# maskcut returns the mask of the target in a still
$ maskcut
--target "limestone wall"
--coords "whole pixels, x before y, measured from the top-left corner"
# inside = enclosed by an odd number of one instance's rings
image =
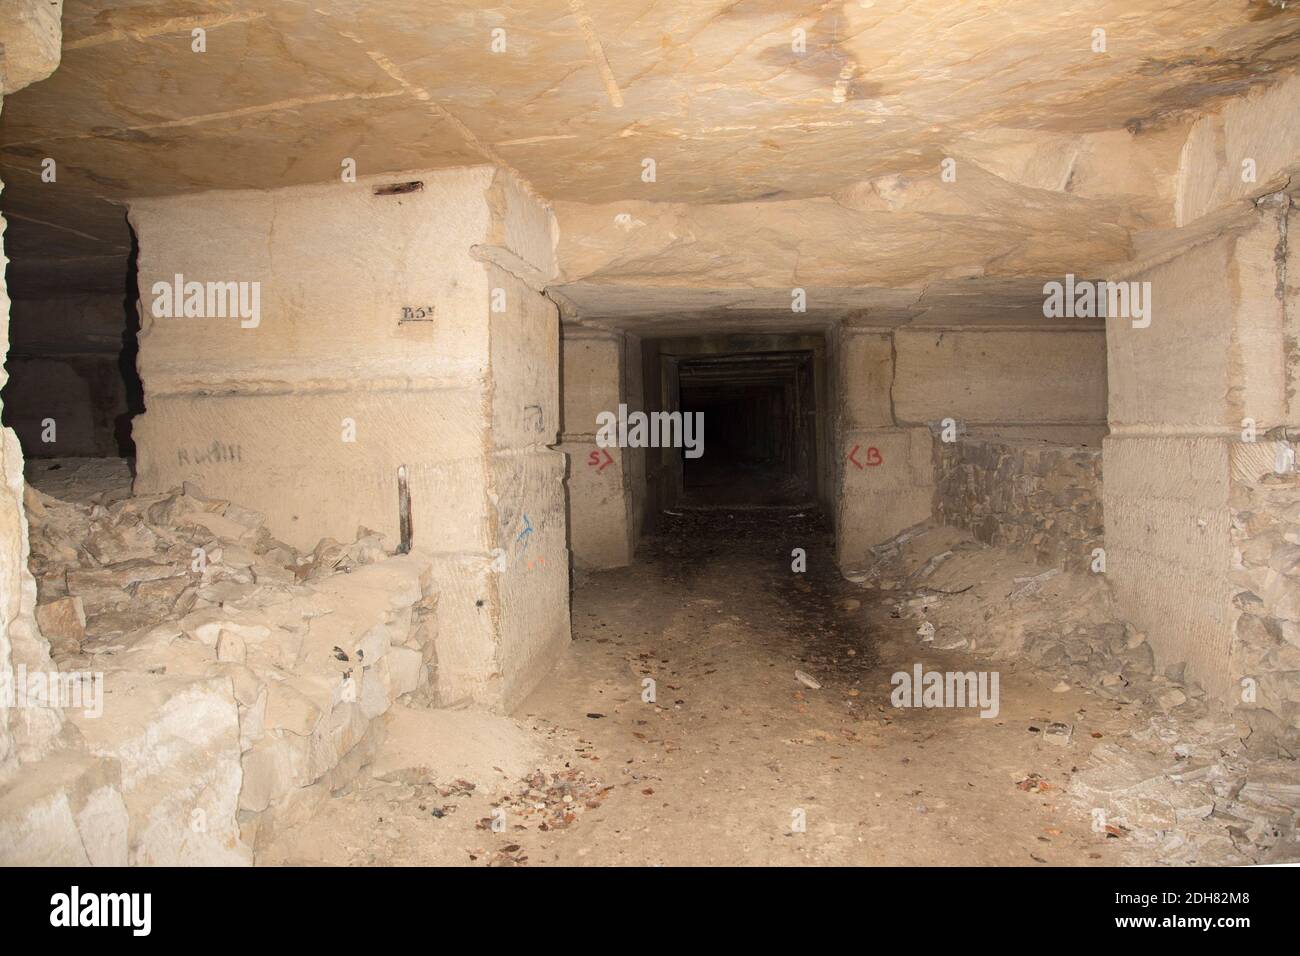
[[[226,192],[134,201],[129,212],[139,238],[140,362],[147,412],[136,421],[137,492],[164,491],[185,481],[263,512],[273,533],[294,546],[310,547],[323,536],[350,541],[362,525],[398,541],[398,466],[409,473],[415,546],[433,554],[440,592],[439,690],[447,703],[465,699],[507,708],[520,699],[568,635],[562,456],[552,449],[559,429],[558,314],[537,286],[554,272],[550,213],[523,185],[489,167],[469,167],[267,192]],[[185,281],[260,283],[259,318],[159,318],[152,305],[179,273]],[[377,195],[375,187],[417,181],[416,189]]]
[[[994,493],[998,477],[980,475],[983,459],[970,445],[970,460],[935,458],[931,434],[948,418],[956,435],[1004,436],[1008,441],[1039,439],[1096,446],[1105,428],[1106,384],[1104,329],[1027,323],[1021,328],[944,327],[933,325],[893,329],[842,323],[835,335],[838,494],[836,510],[837,552],[841,565],[862,561],[871,547],[933,514],[938,489],[951,514],[969,513],[972,524],[1006,508],[1025,509],[1010,523],[1025,525],[1023,532],[1007,528],[1001,534],[1030,542],[1036,537],[1034,508],[1055,509],[1041,499],[1012,506]],[[1086,517],[1068,535],[1085,538]],[[1055,554],[1056,544],[1035,543]]]
[[[568,502],[570,539],[575,567],[596,569],[626,566],[632,559],[638,525],[637,508],[632,491],[637,479],[632,473],[634,458],[639,458],[644,469],[644,449],[600,448],[595,443],[598,413],[616,411],[620,402],[639,409],[639,396],[633,401],[625,358],[626,344],[624,334],[573,327],[564,331],[564,435],[562,449],[569,455]]]
[[[963,438],[950,442],[935,438],[936,499],[935,517],[945,523],[968,529],[983,543],[1025,552],[1043,566],[1088,572],[1093,564],[1093,553],[1103,542],[1101,450],[1036,441]]]
[[[1235,702],[1231,663],[1242,587],[1231,578],[1237,554],[1259,530],[1259,522],[1233,519],[1234,465],[1271,428],[1292,420],[1295,340],[1288,328],[1295,295],[1278,273],[1286,259],[1285,227],[1289,203],[1245,207],[1214,232],[1188,235],[1188,243],[1145,265],[1129,278],[1152,283],[1152,321],[1145,329],[1121,319],[1108,322],[1110,377],[1110,434],[1104,445],[1107,572],[1123,614],[1149,637],[1159,666],[1186,664],[1186,674],[1221,701]]]
[[[1103,425],[1106,419],[1106,363],[1104,330],[1099,324],[1096,328],[954,329],[900,328],[893,334],[897,372],[891,393],[896,415],[901,422],[918,423],[938,421],[949,417],[971,429],[995,429],[1003,425],[1050,434],[1052,426]]]

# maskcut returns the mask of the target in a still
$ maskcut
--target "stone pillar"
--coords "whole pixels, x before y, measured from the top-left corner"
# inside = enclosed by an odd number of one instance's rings
[[[935,487],[930,434],[926,427],[901,427],[896,420],[891,396],[895,372],[893,338],[890,331],[842,325],[834,337],[833,352],[837,398],[836,412],[838,443],[836,451],[837,491],[835,503],[836,559],[841,568],[850,569],[866,561],[870,548],[931,515]]]
[[[644,452],[637,449],[598,447],[596,443],[597,415],[603,412],[617,413],[620,402],[639,409],[639,403],[630,402],[625,382],[625,341],[621,333],[567,326],[563,336],[563,384],[564,428],[562,448],[569,456],[568,497],[570,540],[575,567],[594,570],[630,565],[635,545],[631,488],[633,456]]]
[[[1186,664],[1186,677],[1203,685],[1212,698],[1231,705],[1240,704],[1242,676],[1274,688],[1274,700],[1292,700],[1288,713],[1294,722],[1300,685],[1279,672],[1296,672],[1300,614],[1295,597],[1300,585],[1295,559],[1300,541],[1300,495],[1274,497],[1267,489],[1296,488],[1296,472],[1273,472],[1272,464],[1286,460],[1286,444],[1270,440],[1269,429],[1297,425],[1297,312],[1294,280],[1287,280],[1287,223],[1291,200],[1277,197],[1245,208],[1198,242],[1143,266],[1127,279],[1151,284],[1151,325],[1142,329],[1123,316],[1108,319],[1110,437],[1104,443],[1104,500],[1107,573],[1124,616],[1148,635],[1159,667]]]
[[[562,457],[554,448],[559,426],[558,311],[539,291],[554,273],[551,212],[511,176],[491,167],[471,167],[261,192],[235,191],[134,201],[129,215],[139,238],[140,358],[146,413],[136,421],[137,493],[163,491],[189,481],[209,493],[261,511],[274,534],[299,548],[311,548],[322,536],[351,541],[363,526],[399,541],[398,468],[405,466],[411,493],[414,547],[434,555],[438,586],[437,691],[445,704],[465,700],[509,710],[533,687],[569,635]],[[231,290],[244,307],[232,316],[215,307]]]

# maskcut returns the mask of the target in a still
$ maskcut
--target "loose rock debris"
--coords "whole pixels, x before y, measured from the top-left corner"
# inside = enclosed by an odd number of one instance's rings
[[[599,808],[606,797],[614,788],[589,777],[582,770],[570,769],[548,774],[538,769],[527,781],[526,786],[492,805],[503,812],[509,830],[564,830],[577,822],[581,813]],[[479,820],[476,826],[480,829],[492,829],[497,817],[488,816]]]
[[[1017,780],[1017,789],[1036,794],[1058,789],[1095,821],[1094,831],[1131,843],[1135,860],[1155,858],[1166,863],[1228,864],[1300,861],[1295,822],[1300,803],[1295,761],[1248,752],[1241,739],[1250,731],[1225,714],[1211,712],[1201,687],[1185,682],[1181,667],[1158,674],[1146,636],[1117,618],[1104,577],[1054,568],[1031,573],[1032,563],[1004,549],[981,545],[964,532],[925,521],[872,550],[874,563],[844,576],[864,589],[889,593],[893,618],[917,620],[916,639],[929,650],[965,649],[979,656],[1066,677],[1052,689],[1062,694],[1081,689],[1117,707],[1148,714],[1146,726],[1097,746],[1085,764],[1063,784],[1053,784],[1035,771]],[[1044,742],[1068,751],[1074,740],[1074,724],[1042,717],[1029,726]]]
[[[1064,690],[1086,689],[1111,707],[1141,710],[1152,722],[1148,732],[1111,735],[1076,772],[1061,774],[1041,765],[1012,779],[1021,793],[1069,804],[1100,821],[1096,833],[1139,858],[1189,863],[1294,860],[1297,795],[1290,766],[1247,758],[1232,726],[1210,722],[1199,689],[1184,683],[1179,673],[1156,674],[1145,638],[1098,608],[1094,579],[1072,574],[1026,574],[1022,563],[1000,551],[952,539],[950,529],[930,528],[911,535],[892,557],[898,567],[866,572],[861,583],[891,604],[895,615],[934,635],[926,649],[959,646],[995,659],[1016,658],[1015,666],[1065,674]],[[367,567],[369,550],[327,543],[306,554],[282,546],[237,507],[187,489],[146,503],[121,498],[70,504],[46,497],[31,525],[42,608],[52,630],[72,634],[60,656],[120,657],[141,638],[141,629],[121,631],[120,604],[93,590],[69,591],[69,572],[108,571],[124,579],[91,579],[95,587],[117,587],[133,599],[142,585],[181,577],[183,603],[150,601],[158,592],[143,592],[154,628],[186,609],[194,635],[221,664],[261,660],[276,622],[241,618],[233,612],[262,606],[269,593],[302,597],[327,582],[351,579]],[[489,806],[507,823],[501,847],[465,847],[462,860],[494,866],[520,866],[531,862],[525,833],[569,830],[600,805],[614,788],[576,769],[537,771],[520,784],[500,772],[493,779],[508,791]],[[468,804],[480,812],[490,794],[474,781],[455,776],[370,781],[331,772],[327,786],[340,800],[357,793],[387,794],[430,828],[444,827],[459,811],[463,825],[494,833],[494,815],[463,817]],[[796,621],[831,636],[798,659],[814,661],[818,678],[798,669],[795,678],[809,690],[826,682],[850,703],[860,690],[838,686],[860,661],[853,631],[837,616]],[[348,850],[347,863],[402,859],[404,835],[387,816]],[[360,640],[322,643],[320,657],[341,674],[359,672],[386,654]],[[1041,739],[1067,755],[1074,745],[1076,722],[1045,717],[1036,722]],[[864,740],[855,729],[807,730],[789,742],[819,746]],[[659,674],[668,656],[653,649],[627,653],[633,673]],[[642,774],[626,780],[646,805],[656,805],[670,794]],[[210,554],[208,574],[176,565],[196,548]],[[704,629],[712,642],[733,638],[735,616]],[[379,734],[350,759],[368,758],[384,748]],[[712,648],[699,659],[699,678],[714,674]],[[587,744],[575,749],[577,759],[597,761]],[[918,813],[933,812],[940,806],[931,799],[915,806]],[[592,711],[587,718],[617,717],[615,710]],[[158,520],[158,504],[178,521]],[[877,587],[884,574],[892,575],[893,588]],[[870,721],[888,729],[891,714]],[[70,582],[83,589],[88,583],[74,573]],[[208,515],[240,525],[238,533]],[[633,732],[635,741],[662,736]],[[677,744],[661,741],[665,755]],[[228,622],[214,627],[214,612]],[[1019,594],[1036,577],[1038,587]],[[925,553],[936,546],[943,559]]]
[[[796,670],[794,673],[795,679],[804,686],[814,690],[819,690],[823,686],[814,678],[801,670]]]
[[[306,555],[273,538],[260,514],[223,500],[206,497],[193,486],[168,494],[124,498],[103,494],[85,503],[62,502],[28,485],[25,494],[31,552],[29,566],[38,584],[38,615],[56,657],[86,652],[103,652],[127,635],[195,612],[245,600],[261,592],[282,591],[382,560],[388,556],[383,537],[361,528],[356,541],[346,545],[326,538]],[[333,648],[340,661],[349,660],[345,649]]]

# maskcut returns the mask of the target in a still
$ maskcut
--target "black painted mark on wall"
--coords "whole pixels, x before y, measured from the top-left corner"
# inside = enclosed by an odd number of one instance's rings
[[[227,444],[215,439],[210,445],[204,448],[192,449],[177,449],[178,465],[185,466],[192,466],[213,463],[230,463],[242,461],[241,449],[239,445]]]
[[[422,307],[403,306],[399,320],[399,325],[411,322],[434,322],[434,306],[430,305]]]

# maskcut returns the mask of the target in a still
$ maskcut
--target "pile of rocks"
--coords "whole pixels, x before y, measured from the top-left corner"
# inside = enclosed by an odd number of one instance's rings
[[[1100,826],[1121,834],[1137,857],[1174,865],[1233,865],[1300,861],[1295,822],[1300,805],[1300,783],[1296,779],[1293,761],[1246,754],[1235,723],[1194,706],[1191,711],[1153,716],[1144,728],[1095,747],[1086,766],[1073,776],[1068,787],[1070,798]]]
[[[232,503],[205,497],[190,485],[172,494],[115,498],[76,504],[48,496],[28,485],[25,494],[31,552],[29,566],[38,584],[38,624],[56,658],[80,652],[84,642],[92,652],[153,624],[243,599],[258,591],[280,591],[387,557],[382,536],[361,528],[356,541],[345,546],[326,538],[309,554],[301,554],[274,538],[266,528],[261,515]]]
[[[966,650],[1006,660],[1030,651],[1049,655],[1048,644],[1060,644],[1059,658],[1089,659],[1095,645],[1105,650],[1125,628],[1116,621],[1108,588],[1100,576],[1057,569],[1039,570],[1030,555],[983,545],[963,530],[925,521],[872,549],[872,559],[866,568],[845,575],[866,590],[879,593],[893,603],[893,617],[915,620],[920,640],[939,650]]]
[[[894,617],[915,622],[918,643],[940,650],[963,650],[1000,660],[1016,660],[1065,679],[1058,689],[1075,685],[1144,716],[1139,730],[1115,736],[1096,746],[1067,786],[1068,796],[1106,832],[1123,838],[1135,851],[1134,860],[1156,859],[1173,864],[1233,864],[1300,861],[1295,822],[1300,800],[1294,760],[1247,749],[1243,740],[1248,730],[1224,709],[1213,710],[1200,686],[1185,681],[1182,664],[1156,672],[1152,650],[1144,635],[1117,619],[1102,576],[1054,569],[1037,572],[1026,555],[979,544],[964,532],[924,522],[875,549],[873,563],[850,578],[890,600]]]
[[[1251,749],[1294,758],[1300,754],[1300,471],[1289,465],[1300,453],[1300,443],[1265,442],[1233,446],[1230,482],[1231,535],[1236,561],[1231,574],[1236,615],[1232,648],[1232,674],[1241,692],[1237,715],[1249,724],[1251,732],[1247,742]]]
[[[21,802],[0,793],[0,859],[11,862],[171,865],[246,863],[277,827],[300,821],[369,762],[386,732],[381,718],[398,698],[420,701],[432,682],[436,634],[430,561],[418,553],[389,557],[379,535],[363,531],[351,545],[325,540],[303,555],[270,536],[259,514],[188,488],[169,494],[68,504],[28,488],[32,568],[38,584],[38,620],[53,644],[53,660],[63,675],[92,674],[102,682],[102,708],[67,710],[68,746],[58,757],[27,768]]]

